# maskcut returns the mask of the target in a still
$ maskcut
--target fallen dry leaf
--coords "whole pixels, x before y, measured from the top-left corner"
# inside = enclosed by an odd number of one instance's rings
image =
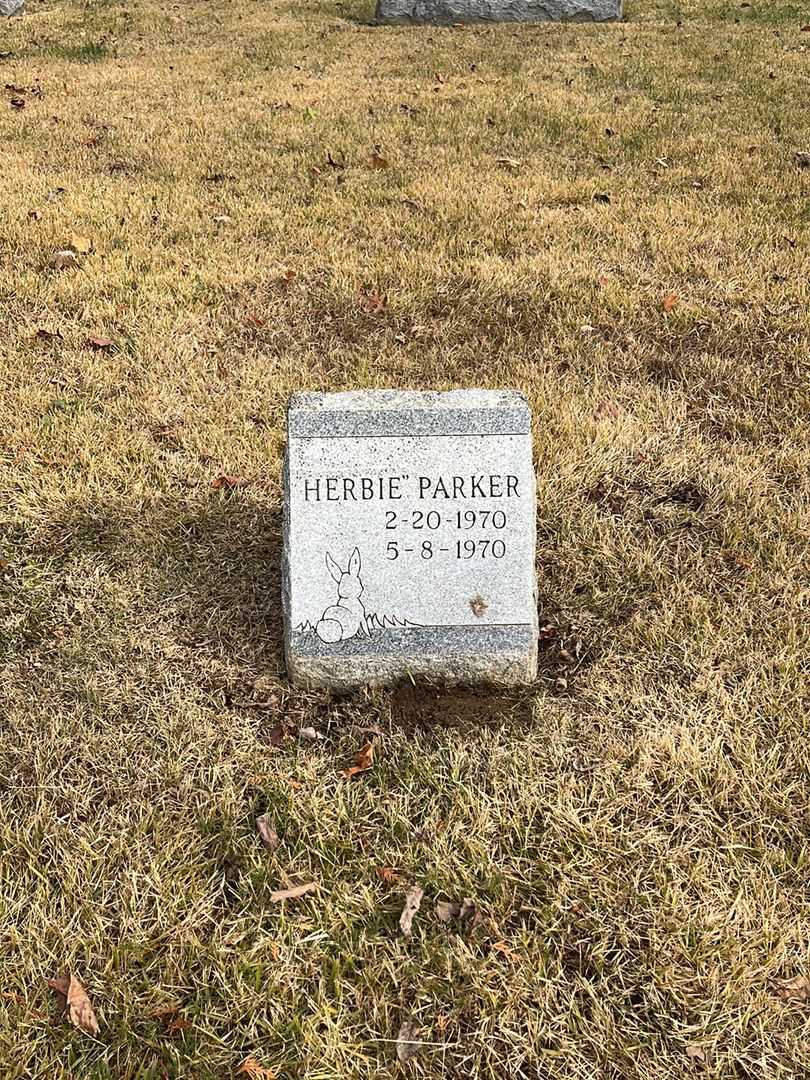
[[[407,891],[405,898],[405,903],[400,918],[399,923],[400,929],[405,936],[409,936],[411,933],[413,920],[420,907],[424,892],[420,886],[416,885],[412,885]]]
[[[51,268],[59,271],[74,268],[78,266],[78,260],[75,252],[67,249],[63,249],[55,252],[51,257],[48,264]]]
[[[705,1064],[707,1060],[707,1054],[705,1048],[697,1044],[688,1044],[686,1047],[686,1056],[693,1060]]]
[[[382,294],[376,289],[365,289],[361,288],[360,293],[361,299],[365,308],[372,314],[378,314],[385,310],[387,303],[387,297]]]
[[[278,748],[283,745],[285,738],[285,731],[282,725],[276,725],[271,728],[267,736],[267,740],[271,746]]]
[[[403,1022],[398,1033],[396,1044],[396,1055],[399,1062],[404,1064],[416,1055],[419,1050],[419,1044],[416,1040],[419,1033],[418,1025],[414,1021],[409,1019]]]
[[[237,1073],[246,1075],[249,1080],[275,1080],[275,1074],[273,1070],[268,1067],[262,1066],[255,1057],[249,1056],[240,1066]]]
[[[489,605],[486,600],[479,595],[477,595],[469,601],[471,610],[477,618],[481,618],[487,610]]]
[[[389,162],[380,152],[380,147],[375,147],[370,157],[370,164],[372,168],[378,170],[387,169],[389,166]]]
[[[390,867],[378,867],[375,872],[382,881],[387,884],[393,884],[399,882],[400,878],[400,875]]]
[[[263,814],[256,819],[256,826],[262,843],[267,850],[272,852],[276,850],[280,843],[280,839],[272,821],[268,814]]]
[[[175,1017],[168,1022],[166,1026],[167,1033],[170,1035],[175,1035],[191,1029],[193,1025],[189,1020],[182,1017]]]
[[[244,477],[236,475],[219,475],[212,481],[211,485],[212,489],[217,490],[225,489],[228,490],[239,488],[249,485],[251,481]]]
[[[111,351],[115,346],[115,342],[110,339],[99,337],[88,337],[84,343],[86,347],[99,351]]]
[[[662,302],[662,307],[665,312],[669,313],[676,307],[679,302],[679,298],[676,294],[670,293],[664,296]]]
[[[67,975],[48,980],[48,985],[64,998],[70,1022],[76,1027],[91,1035],[97,1035],[99,1031],[99,1025],[87,993],[80,981],[74,975]]]
[[[89,253],[93,247],[93,243],[91,239],[75,233],[71,237],[70,245],[69,246],[75,253],[84,255]]]
[[[777,980],[775,991],[776,995],[783,1000],[806,1001],[810,1000],[810,979],[800,975],[790,979]]]
[[[354,756],[354,765],[344,770],[342,776],[349,778],[372,768],[374,757],[374,744],[372,740],[365,743]]]
[[[271,893],[270,898],[271,902],[277,902],[289,899],[296,899],[318,890],[320,886],[315,882],[310,882],[305,884],[293,887],[283,890],[278,890]]]

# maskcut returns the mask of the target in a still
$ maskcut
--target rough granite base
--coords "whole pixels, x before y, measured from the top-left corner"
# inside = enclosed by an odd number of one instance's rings
[[[388,685],[420,679],[452,685],[513,685],[533,682],[537,668],[537,629],[535,559],[535,481],[532,461],[530,413],[525,398],[514,391],[468,391],[442,393],[383,391],[292,395],[288,411],[288,447],[284,465],[284,522],[282,576],[285,650],[288,677],[296,684],[344,690],[365,685]]]
[[[613,21],[622,19],[622,0],[377,0],[376,16],[377,22],[390,24],[407,23],[448,24],[478,22]]]

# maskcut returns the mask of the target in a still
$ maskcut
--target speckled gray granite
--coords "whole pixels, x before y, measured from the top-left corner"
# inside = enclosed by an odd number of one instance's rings
[[[288,411],[288,443],[284,474],[285,502],[283,578],[286,659],[289,677],[297,683],[341,689],[421,677],[451,683],[526,683],[536,676],[537,634],[535,563],[535,483],[531,452],[530,414],[524,397],[513,391],[470,391],[444,393],[384,391],[292,395]]]
[[[622,19],[622,0],[377,0],[376,20],[385,23],[427,23],[444,24],[476,22],[608,21]]]

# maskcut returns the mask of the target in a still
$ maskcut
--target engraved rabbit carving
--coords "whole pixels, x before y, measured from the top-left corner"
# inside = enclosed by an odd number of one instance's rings
[[[326,643],[334,643],[354,637],[361,633],[370,637],[364,603],[360,598],[363,591],[363,585],[359,576],[361,565],[360,549],[355,548],[351,554],[347,570],[343,571],[327,551],[326,564],[331,576],[338,586],[338,598],[337,603],[326,608],[315,629],[319,638]]]

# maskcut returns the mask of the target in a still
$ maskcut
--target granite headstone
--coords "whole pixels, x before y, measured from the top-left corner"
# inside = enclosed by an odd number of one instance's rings
[[[450,683],[526,683],[536,676],[537,642],[535,555],[535,480],[532,459],[530,411],[524,396],[512,391],[421,392],[378,390],[337,393],[299,393],[290,397],[285,478],[283,597],[287,669],[293,682],[339,689],[423,677]]]
[[[376,20],[383,23],[420,23],[447,24],[477,22],[608,21],[622,19],[622,0],[377,0]]]

